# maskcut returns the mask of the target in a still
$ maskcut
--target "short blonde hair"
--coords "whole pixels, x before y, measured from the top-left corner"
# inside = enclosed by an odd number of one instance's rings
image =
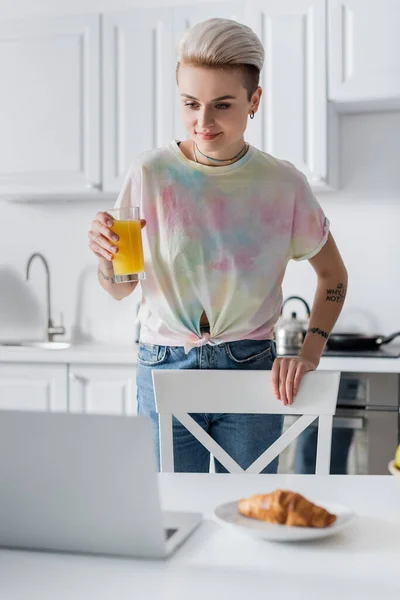
[[[242,70],[244,87],[248,92],[249,100],[258,87],[260,75],[264,61],[264,49],[257,35],[248,26],[229,19],[213,18],[196,24],[185,33],[179,45],[178,52],[178,62],[176,70],[177,77],[181,64],[214,68],[227,68],[238,69]]]

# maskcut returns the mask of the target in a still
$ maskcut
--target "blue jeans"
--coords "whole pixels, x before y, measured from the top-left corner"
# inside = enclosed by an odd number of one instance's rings
[[[156,412],[152,378],[152,369],[212,369],[271,370],[276,355],[275,344],[272,340],[259,341],[245,340],[212,346],[208,345],[193,349],[186,355],[183,348],[140,343],[137,370],[137,389],[138,413],[151,418],[156,453],[159,469],[159,427],[158,416]],[[282,434],[283,415],[199,413],[190,415],[243,469],[247,468]],[[174,466],[176,472],[209,472],[210,452],[173,416]],[[277,473],[278,457],[264,469],[262,473]],[[220,473],[227,473],[225,468],[215,459],[215,472]]]
[[[314,422],[303,431],[298,438],[297,443],[295,459],[295,473],[300,474],[311,474],[315,473],[317,444],[318,426],[317,422]],[[330,474],[347,474],[347,469],[348,457],[354,433],[352,429],[346,429],[338,427],[334,427],[332,433]],[[356,379],[345,379],[342,377],[340,383],[338,395],[339,400],[355,400],[357,396],[357,392],[359,383]]]
[[[295,459],[295,474],[314,474],[315,472],[317,445],[318,426],[313,423],[309,426],[299,435],[297,443]],[[353,437],[353,430],[341,428],[333,428],[332,433],[331,459],[330,466],[330,474],[347,474],[347,465],[349,452]]]

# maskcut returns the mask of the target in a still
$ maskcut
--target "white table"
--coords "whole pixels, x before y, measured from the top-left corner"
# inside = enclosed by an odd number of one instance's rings
[[[159,476],[162,502],[165,509],[203,511],[206,520],[187,542],[167,561],[124,560],[111,558],[1,550],[0,555],[0,598],[6,600],[221,600],[246,600],[252,597],[279,600],[358,600],[399,600],[400,593],[400,482],[392,476],[353,476],[239,475],[163,474]],[[358,515],[355,522],[334,537],[314,542],[291,544],[274,544],[248,538],[213,521],[212,510],[220,503],[258,492],[268,492],[277,487],[292,489],[303,493],[312,499],[340,503],[351,507]]]

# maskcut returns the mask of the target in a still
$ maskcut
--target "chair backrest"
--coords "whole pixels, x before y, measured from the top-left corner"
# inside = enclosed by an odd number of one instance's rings
[[[159,413],[160,453],[161,472],[174,472],[172,414],[176,417],[210,452],[230,473],[259,473],[273,460],[315,419],[319,417],[316,469],[316,474],[329,474],[333,415],[335,414],[341,372],[331,372],[317,371],[307,373],[303,379],[293,405],[285,406],[275,398],[271,387],[271,371],[200,370],[152,370],[157,412]],[[302,415],[257,459],[244,471],[191,417],[189,413],[244,413]]]

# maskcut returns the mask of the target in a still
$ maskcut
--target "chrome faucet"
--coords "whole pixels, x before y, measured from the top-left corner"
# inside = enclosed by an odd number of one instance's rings
[[[30,256],[26,268],[26,280],[29,280],[29,276],[30,268],[32,262],[36,257],[41,259],[45,269],[47,281],[46,285],[47,297],[47,327],[45,333],[45,341],[53,341],[54,335],[61,335],[65,334],[65,329],[63,325],[58,326],[54,326],[51,316],[51,310],[50,287],[50,273],[48,264],[46,260],[42,254],[38,253],[35,253]]]

